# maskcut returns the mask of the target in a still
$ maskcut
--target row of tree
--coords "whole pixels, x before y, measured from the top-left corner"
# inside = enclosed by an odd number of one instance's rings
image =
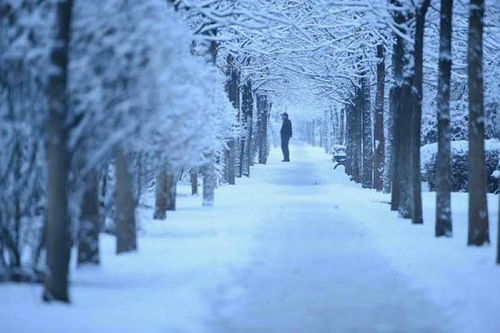
[[[421,177],[421,145],[428,140],[428,133],[435,133],[429,142],[437,142],[436,161],[436,203],[435,236],[452,237],[451,190],[452,158],[451,140],[468,138],[468,174],[469,204],[468,245],[479,246],[490,243],[487,200],[487,177],[484,138],[498,137],[498,121],[500,114],[499,90],[500,28],[498,20],[500,9],[498,3],[475,0],[466,5],[459,2],[454,8],[452,0],[442,0],[439,5],[429,0],[412,1],[392,0],[381,11],[356,11],[356,18],[368,36],[361,46],[363,50],[352,62],[356,77],[346,95],[347,101],[325,111],[323,125],[319,128],[324,146],[330,152],[333,144],[347,144],[346,174],[364,187],[391,193],[391,210],[398,211],[401,217],[410,219],[417,224],[423,223]],[[387,27],[379,33],[373,30],[381,26]],[[500,244],[496,261],[500,264]],[[463,127],[462,117],[469,121]],[[392,56],[388,67],[387,55]],[[436,63],[436,68],[425,64]],[[377,18],[371,16],[377,12]]]
[[[214,9],[179,1],[73,0],[36,1],[5,0],[0,5],[0,134],[2,146],[0,159],[0,279],[44,282],[43,300],[69,302],[69,276],[71,247],[77,247],[77,265],[99,264],[99,232],[106,231],[116,235],[116,253],[138,250],[137,230],[141,226],[134,213],[145,193],[156,191],[154,218],[165,219],[167,210],[175,208],[176,182],[185,175],[190,176],[193,194],[198,193],[198,179],[203,178],[203,205],[213,205],[215,188],[221,184],[235,184],[237,177],[250,176],[250,167],[255,161],[265,164],[268,156],[268,124],[272,103],[267,90],[255,86],[252,73],[244,67],[253,60],[243,50],[227,48],[219,41],[228,39],[217,35],[233,33],[248,24],[250,13],[243,15],[236,12],[226,17],[232,1],[221,1]]]

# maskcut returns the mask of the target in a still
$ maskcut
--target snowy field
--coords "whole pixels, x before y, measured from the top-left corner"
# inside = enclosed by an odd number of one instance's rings
[[[500,333],[500,267],[494,264],[495,247],[466,248],[467,193],[453,193],[454,239],[434,239],[434,193],[424,193],[425,225],[416,226],[389,211],[389,196],[350,183],[339,167],[334,173],[329,157],[319,149],[296,143],[292,148],[292,163],[280,163],[279,151],[272,151],[269,166],[253,166],[251,179],[239,179],[237,187],[220,187],[216,194],[216,206],[212,208],[201,207],[200,199],[187,196],[188,188],[181,187],[177,211],[170,213],[166,221],[152,221],[152,210],[139,210],[141,229],[138,253],[115,256],[114,238],[102,235],[102,267],[95,269],[72,269],[71,305],[41,303],[41,287],[36,285],[0,284],[0,333],[117,332],[187,332],[352,333],[388,332],[401,333],[423,332],[478,333]],[[496,240],[498,197],[491,195],[489,199],[491,240]]]

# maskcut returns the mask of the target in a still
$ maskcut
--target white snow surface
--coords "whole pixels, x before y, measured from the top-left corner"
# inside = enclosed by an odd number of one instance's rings
[[[177,211],[169,213],[167,221],[153,221],[151,209],[140,209],[138,213],[141,223],[139,252],[115,256],[113,237],[104,235],[101,239],[102,263],[100,268],[72,269],[71,284],[72,305],[41,303],[41,287],[37,285],[0,284],[0,333],[115,332],[242,332],[299,333],[328,332],[350,333],[391,332],[400,333],[465,332],[498,333],[500,329],[500,267],[494,264],[495,246],[472,248],[466,246],[467,193],[453,193],[454,238],[438,239],[433,237],[434,193],[424,193],[424,225],[416,226],[389,211],[389,196],[351,184],[340,168],[335,171],[329,158],[323,151],[297,142],[291,147],[292,163],[281,163],[279,151],[273,150],[268,166],[254,166],[251,179],[238,179],[238,185],[221,187],[217,192],[215,208],[200,207],[200,199],[187,194],[190,189],[181,186]],[[498,198],[492,194],[489,198],[491,239],[496,240]]]

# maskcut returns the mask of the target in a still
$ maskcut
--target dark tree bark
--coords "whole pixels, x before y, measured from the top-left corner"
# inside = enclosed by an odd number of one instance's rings
[[[117,245],[116,252],[119,253],[133,251],[137,249],[136,225],[135,214],[135,203],[132,186],[132,177],[129,168],[130,163],[129,158],[122,150],[118,148],[115,153],[116,183],[115,196],[115,217]]]
[[[196,169],[191,169],[190,172],[191,190],[192,195],[197,195],[198,193],[198,173]]]
[[[252,147],[253,117],[253,105],[252,84],[250,80],[247,80],[243,87],[242,96],[242,114],[245,133],[245,138],[242,142],[242,175],[249,177],[250,175],[250,167],[252,155]]]
[[[43,300],[48,301],[56,300],[69,303],[68,276],[71,243],[70,230],[70,219],[68,209],[68,199],[67,194],[70,163],[70,153],[68,149],[68,130],[66,126],[66,121],[68,113],[67,78],[68,70],[68,60],[73,0],[62,0],[56,4],[56,35],[50,55],[51,63],[54,69],[50,73],[48,83],[48,99],[49,111],[46,130],[47,189],[46,219],[46,271],[44,281]]]
[[[267,140],[268,140],[267,135],[268,122],[269,112],[269,106],[268,97],[265,95],[257,95],[257,102],[258,118],[257,122],[258,132],[258,164],[266,164],[267,162],[268,153]]]
[[[401,89],[400,97],[401,99],[399,103],[400,107],[397,112],[400,114],[399,129],[400,133],[398,146],[399,150],[399,160],[398,164],[399,168],[395,171],[399,173],[399,208],[398,206],[399,215],[404,218],[411,218],[412,208],[412,201],[411,156],[411,132],[412,104],[411,100],[412,94],[412,79],[409,77],[405,77],[403,85]]]
[[[256,159],[258,164],[262,164],[260,162],[260,151],[262,140],[262,126],[261,113],[263,112],[262,107],[262,96],[259,94],[255,94],[256,108],[256,116],[254,132],[253,138],[254,136],[254,142],[253,147]]]
[[[438,132],[438,145],[436,175],[436,218],[435,233],[436,237],[444,236],[448,237],[452,237],[451,196],[450,192],[451,176],[450,108],[451,65],[452,67],[452,16],[453,0],[441,0],[440,25],[440,44],[438,88],[437,100],[438,110],[437,116]]]
[[[174,169],[168,168],[167,171],[167,180],[166,178],[167,186],[167,210],[171,211],[175,211],[176,209],[176,205],[177,183],[177,178],[178,180],[177,171],[176,173]]]
[[[394,136],[396,132],[394,128],[394,122],[396,110],[396,100],[393,95],[394,95],[394,87],[389,88],[389,108],[386,121],[387,130],[386,149],[385,164],[383,188],[384,193],[391,193],[391,206],[391,210],[397,210],[392,205],[394,201],[393,185],[393,179],[395,179],[394,168],[396,162],[394,148],[395,150],[395,143]]]
[[[98,188],[99,178],[96,170],[92,170],[88,176],[85,190],[82,198],[81,213],[78,236],[78,256],[77,261],[78,265],[93,264],[95,265],[100,263],[99,254],[99,236],[100,226],[99,203],[99,186]]]
[[[489,227],[487,203],[486,197],[487,183],[487,177],[485,161],[484,132],[485,132],[484,123],[484,97],[483,74],[483,32],[484,0],[471,0],[469,10],[469,30],[468,53],[468,75],[469,97],[469,180],[468,184],[469,190],[469,216],[468,245],[474,245],[479,246],[490,242],[489,235]]]
[[[385,83],[385,58],[384,45],[380,43],[377,47],[377,56],[378,60],[377,67],[377,84],[375,106],[375,122],[374,126],[375,148],[373,164],[374,172],[374,188],[378,191],[382,191],[383,187],[383,178],[385,158],[385,148],[384,125],[384,105]]]
[[[345,144],[345,109],[343,109],[340,111],[339,120],[338,129],[337,131],[338,135],[336,137],[335,143],[338,144]]]
[[[162,220],[166,219],[167,215],[167,200],[168,202],[167,193],[167,175],[166,168],[163,164],[159,169],[156,182],[155,205],[155,209],[154,213],[153,218],[158,220]]]
[[[422,182],[420,174],[420,148],[422,120],[422,95],[423,73],[424,42],[425,22],[425,17],[430,4],[430,0],[424,0],[415,7],[415,23],[414,66],[414,73],[412,95],[413,109],[412,107],[411,130],[411,213],[412,223],[419,224],[424,223],[422,212]]]
[[[16,179],[13,201],[14,201],[14,242],[13,246],[9,252],[12,254],[11,257],[10,266],[13,268],[21,268],[21,221],[22,217],[21,208],[21,191],[22,191],[20,182],[21,178],[22,156],[20,139],[16,139],[13,156],[13,167],[14,171],[13,174]]]
[[[234,64],[234,59],[230,54],[227,58],[227,70],[226,74],[228,78],[226,85],[226,91],[228,95],[229,99],[232,103],[233,107],[239,112],[240,106],[240,90],[239,86],[240,82],[240,74]],[[236,181],[235,180],[237,173],[237,152],[238,144],[237,140],[233,137],[234,138],[229,138],[227,142],[228,148],[226,159],[226,169],[225,173],[227,182],[231,185],[235,185]]]
[[[227,138],[229,139],[226,139],[226,147],[223,152],[223,173],[220,182],[224,184],[229,184],[230,170],[231,169],[230,164],[231,159],[230,154],[231,153],[230,146],[232,139]]]
[[[400,194],[400,186],[399,177],[400,173],[398,172],[400,159],[399,156],[400,152],[399,145],[399,135],[400,131],[398,126],[400,125],[400,116],[397,110],[399,109],[399,100],[400,88],[395,84],[390,91],[390,112],[392,120],[392,127],[391,125],[392,132],[390,141],[392,154],[391,155],[391,174],[390,172],[391,180],[391,210],[396,212],[399,208]],[[393,60],[393,65],[395,63]],[[394,65],[394,70],[396,68]]]
[[[246,153],[246,146],[247,148],[246,139],[247,132],[246,125],[247,127],[246,120],[243,120],[246,117],[242,117],[241,125],[242,127],[242,131],[244,132],[241,136],[239,142],[240,142],[239,149],[238,153],[239,153],[238,175],[238,177],[241,177],[245,175],[245,167],[246,157],[245,159]]]
[[[346,174],[352,177],[353,173],[354,165],[354,132],[353,134],[354,128],[353,124],[354,122],[354,113],[353,106],[350,104],[345,107],[346,119],[346,159],[345,170]]]
[[[430,4],[430,0],[424,0],[417,5],[415,15],[416,19],[414,51],[414,86],[412,90],[412,99],[413,103],[411,125],[411,181],[412,191],[411,195],[412,223],[419,224],[423,223],[421,183],[420,159],[421,133],[422,111],[423,79],[423,52],[425,25],[425,18]]]
[[[236,162],[237,158],[236,157],[237,151],[236,142],[235,138],[232,138],[228,140],[228,146],[227,163],[229,164],[227,167],[227,174],[226,176],[228,184],[233,185],[237,184],[236,183]]]
[[[391,210],[398,210],[401,217],[406,218],[411,218],[411,177],[410,173],[411,167],[411,137],[407,133],[411,133],[412,109],[412,92],[414,72],[412,65],[411,56],[408,51],[412,49],[400,35],[395,36],[396,41],[394,45],[393,54],[394,85],[391,92],[391,109],[392,107],[394,125],[393,142],[394,142],[393,151],[394,156],[391,204]],[[396,24],[401,27],[406,26],[411,19],[411,13],[403,9],[401,1],[395,0],[390,1],[396,8],[393,13]]]
[[[499,197],[499,202],[498,219],[497,224],[498,222],[497,239],[497,256],[496,263],[500,265],[500,195]],[[499,181],[499,188],[500,186],[500,179]]]
[[[363,168],[362,177],[362,188],[373,188],[373,157],[372,114],[370,104],[370,86],[368,77],[366,77],[361,79],[360,98],[360,107],[362,115],[362,164]]]
[[[217,181],[215,169],[215,157],[213,151],[208,157],[209,162],[203,168],[203,206],[213,206],[214,202],[214,197],[215,189],[217,185]]]
[[[354,104],[352,109],[353,115],[353,123],[352,125],[353,137],[352,156],[353,154],[352,167],[352,179],[357,183],[361,183],[362,144],[362,108],[360,98],[360,88],[355,88]]]

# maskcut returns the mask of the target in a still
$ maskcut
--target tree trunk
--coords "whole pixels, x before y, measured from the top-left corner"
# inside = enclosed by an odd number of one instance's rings
[[[253,106],[252,85],[250,80],[248,80],[243,87],[242,98],[242,115],[244,119],[245,140],[243,142],[244,146],[242,145],[243,152],[242,169],[242,175],[249,177],[250,175],[250,167],[252,156],[252,143],[253,121]]]
[[[14,239],[12,247],[9,252],[11,254],[10,261],[10,267],[15,269],[21,267],[21,251],[22,253],[21,244],[21,222],[22,218],[21,207],[21,192],[22,194],[21,177],[22,159],[21,142],[17,138],[14,146],[13,159],[13,175],[15,179],[13,198],[14,208],[14,227],[13,234],[12,238]]]
[[[227,180],[228,184],[233,185],[237,184],[235,180],[236,176],[236,157],[237,151],[236,142],[235,138],[232,138],[228,140],[228,154],[226,163],[227,162],[228,163],[227,170]]]
[[[226,147],[224,148],[223,155],[223,172],[222,176],[221,183],[228,184],[230,175],[229,177],[231,167],[230,163],[231,159],[230,154],[231,154],[230,145],[231,139],[227,139],[226,142]]]
[[[375,106],[375,122],[374,127],[375,145],[375,149],[373,162],[374,174],[374,188],[378,191],[382,191],[383,187],[383,178],[385,158],[385,148],[384,125],[384,105],[385,83],[385,64],[384,45],[380,43],[377,47],[377,56],[378,60],[377,67],[377,84]]]
[[[240,90],[239,86],[240,82],[240,74],[234,64],[234,59],[230,54],[227,58],[227,69],[226,74],[228,78],[226,85],[226,91],[228,95],[229,99],[232,103],[233,107],[240,113]],[[226,161],[226,175],[228,184],[235,185],[235,179],[237,175],[238,165],[237,161],[238,147],[238,141],[234,138],[229,138],[227,142],[228,146],[228,153]],[[241,176],[241,173],[238,175]]]
[[[414,69],[408,53],[411,53],[411,46],[400,36],[396,34],[393,55],[394,86],[391,96],[394,100],[391,100],[391,105],[394,123],[393,146],[394,161],[393,168],[393,188],[391,200],[391,210],[398,210],[401,217],[406,218],[411,218],[411,198],[412,194],[411,187],[411,139],[409,133],[411,133],[412,109],[412,89],[413,85]],[[393,13],[395,21],[398,26],[406,26],[411,19],[411,13],[404,10],[400,0],[391,0],[391,2],[396,8]]]
[[[177,180],[178,178],[177,172],[168,167],[167,171],[167,175],[166,179],[167,187],[166,185],[167,191],[167,210],[171,211],[175,211],[176,209]]]
[[[394,173],[393,169],[395,164],[394,151],[394,139],[395,131],[394,127],[395,107],[395,103],[396,99],[393,97],[394,93],[394,89],[392,86],[389,91],[389,109],[387,115],[386,122],[387,132],[387,136],[385,148],[385,167],[384,171],[383,192],[386,193],[391,193],[391,197],[393,195],[392,193]],[[391,210],[393,210],[391,203]],[[392,197],[391,200],[392,203]]]
[[[211,152],[208,158],[208,162],[203,168],[203,206],[213,206],[214,202],[214,194],[217,183],[217,180],[215,168],[215,157],[213,152]]]
[[[345,144],[345,119],[345,109],[342,109],[340,112],[339,123],[337,133],[339,134],[334,138],[336,138],[335,143],[338,144]]]
[[[165,220],[167,216],[167,176],[166,167],[162,164],[158,172],[156,184],[155,205],[155,209],[154,213],[153,218],[159,220]]]
[[[400,159],[399,156],[400,152],[399,147],[399,134],[400,116],[398,112],[399,106],[399,99],[400,89],[395,83],[391,88],[389,95],[390,97],[390,113],[392,121],[391,129],[390,142],[389,140],[391,153],[389,177],[391,177],[391,210],[396,212],[399,208],[400,194],[399,171],[399,163]]]
[[[361,174],[362,138],[361,129],[362,131],[361,120],[361,114],[360,97],[359,88],[356,88],[354,99],[354,104],[352,108],[353,116],[353,122],[352,126],[353,134],[353,142],[352,151],[353,155],[352,168],[352,179],[357,183],[361,183]]]
[[[257,102],[258,118],[257,122],[258,126],[258,164],[267,164],[267,132],[268,122],[267,124],[268,116],[268,108],[269,104],[266,95],[257,95]]]
[[[487,179],[485,160],[484,133],[484,98],[483,75],[483,32],[484,0],[471,0],[469,11],[469,31],[468,54],[468,74],[469,96],[469,180],[468,184],[469,190],[469,218],[468,245],[474,245],[479,246],[489,242],[489,227],[487,203],[486,197]]]
[[[499,200],[498,220],[497,222],[498,224],[497,229],[498,227],[497,234],[497,256],[496,263],[500,265],[500,196],[499,194]],[[499,181],[499,188],[500,186],[500,179]]]
[[[400,120],[399,125],[399,160],[398,164],[399,168],[395,171],[399,173],[399,208],[398,206],[399,215],[404,218],[411,218],[412,208],[412,178],[410,173],[411,169],[411,136],[407,134],[411,132],[412,104],[411,100],[412,92],[412,80],[410,78],[406,78],[401,89],[400,97],[401,99],[399,103],[400,107],[398,111]]]
[[[438,87],[437,100],[438,112],[437,116],[438,132],[438,148],[436,166],[436,214],[435,237],[443,236],[452,237],[451,199],[450,189],[451,179],[451,153],[450,130],[450,97],[452,54],[451,42],[452,36],[452,14],[453,0],[441,0],[440,27],[440,43]]]
[[[136,227],[135,212],[135,202],[133,194],[132,181],[132,177],[129,169],[130,159],[119,147],[115,153],[116,183],[115,196],[115,217],[117,245],[116,252],[119,253],[133,251],[137,249]]]
[[[197,195],[198,193],[198,173],[196,169],[191,169],[190,172],[191,190],[192,195]]]
[[[67,195],[70,164],[70,153],[67,146],[68,136],[66,121],[68,110],[67,82],[68,64],[68,58],[73,0],[60,0],[56,6],[56,35],[50,55],[51,63],[53,70],[49,72],[48,91],[48,99],[49,111],[46,130],[47,191],[46,218],[46,269],[44,283],[43,300],[48,301],[56,300],[69,303],[68,276],[71,244],[70,229],[70,219],[68,209],[68,199]]]
[[[244,132],[244,133],[240,139],[239,152],[239,169],[238,167],[239,173],[239,177],[241,177],[245,175],[246,165],[245,167],[246,161],[246,146],[247,148],[246,139],[247,132],[246,125],[246,121],[242,121],[242,128]]]
[[[99,235],[100,227],[99,204],[99,190],[98,186],[99,180],[98,174],[96,170],[92,170],[88,176],[85,190],[82,199],[81,214],[78,237],[78,256],[77,261],[78,265],[93,264],[99,264]]]
[[[411,125],[411,177],[412,193],[411,198],[412,202],[411,206],[412,210],[412,223],[419,224],[423,223],[421,183],[420,157],[421,135],[422,109],[423,81],[423,50],[425,26],[425,19],[428,8],[430,4],[430,0],[423,0],[416,9],[416,21],[414,51],[414,86],[412,90],[412,99],[413,103]]]
[[[354,145],[354,125],[353,127],[354,121],[354,107],[350,104],[345,107],[346,117],[346,152],[345,173],[352,178],[354,166],[354,156],[355,152]]]
[[[373,188],[373,157],[372,114],[370,104],[370,86],[368,77],[366,77],[361,79],[360,99],[361,105],[360,104],[362,115],[362,163],[363,167],[362,178],[362,188]]]

